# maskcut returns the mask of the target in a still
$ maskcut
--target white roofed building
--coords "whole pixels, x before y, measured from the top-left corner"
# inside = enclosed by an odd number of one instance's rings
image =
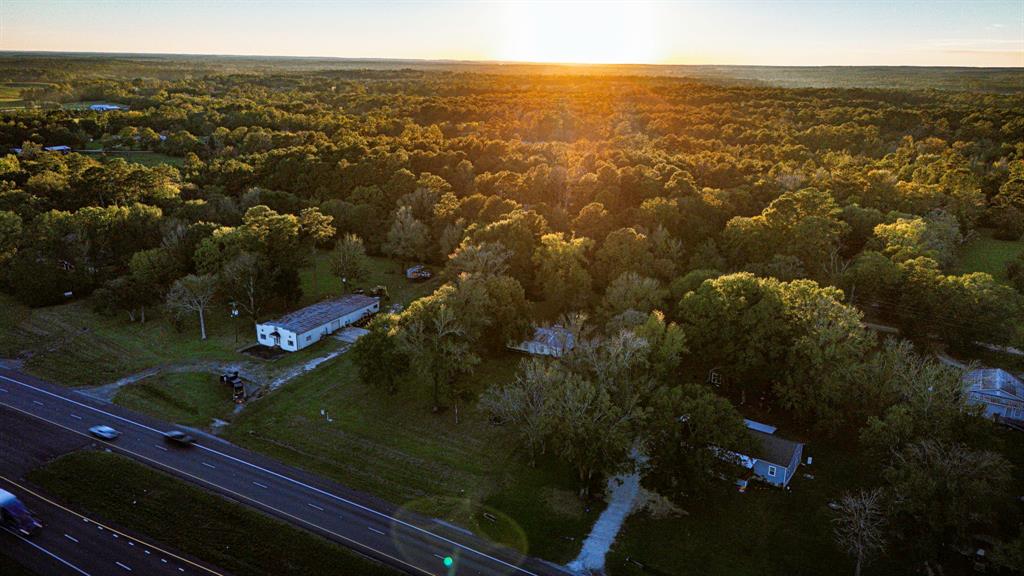
[[[278,347],[287,351],[298,351],[345,327],[349,326],[379,311],[380,307],[380,298],[357,294],[349,294],[336,299],[320,302],[290,313],[276,320],[257,324],[257,338],[260,344],[271,347]]]

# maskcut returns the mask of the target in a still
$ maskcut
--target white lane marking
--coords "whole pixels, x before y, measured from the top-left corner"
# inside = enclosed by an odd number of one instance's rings
[[[268,486],[255,481],[252,481],[252,484],[265,489],[269,487]]]
[[[150,555],[152,553],[147,549],[145,549],[144,552],[146,555]]]
[[[307,503],[308,506],[315,509],[320,511],[324,511],[324,508],[321,507],[311,503]]]
[[[366,527],[371,531],[372,531],[381,535],[386,535],[386,533],[382,531],[372,527]]]
[[[166,447],[158,445],[155,445],[153,446],[165,452],[169,450]]]
[[[37,400],[32,400],[33,403],[39,405],[39,406],[43,406],[44,404],[41,402]]]
[[[130,541],[128,541],[128,543],[130,546],[134,546],[135,545],[134,542]]]
[[[436,554],[431,554],[435,557],[443,560],[443,558],[442,556],[435,553]]]
[[[115,562],[115,564],[127,571],[132,571],[132,569],[128,566],[120,562]]]
[[[180,572],[184,572],[184,569],[180,567],[178,567],[178,571]]]
[[[79,540],[65,533],[64,536],[67,539],[75,543],[79,543]]]
[[[216,467],[215,466],[204,461],[202,464],[203,465],[212,469],[216,469]]]
[[[91,576],[91,574],[82,569],[61,557],[13,531],[12,531],[5,528],[3,529],[14,535],[26,543],[47,555],[62,563],[83,576]]]
[[[4,388],[0,388],[0,392],[7,393],[8,391],[8,390]]]
[[[103,530],[104,530],[103,526],[99,525],[97,525],[97,528],[102,531]]]
[[[167,562],[167,560],[163,558],[161,558],[161,562],[166,564]]]
[[[76,414],[72,413],[70,413],[70,416],[73,418],[80,420],[82,420],[82,417]]]
[[[112,535],[115,539],[118,538],[118,535],[114,533],[112,533]]]
[[[425,535],[447,543],[505,566],[529,576],[540,576],[540,575],[495,557],[466,545],[437,534],[408,522],[334,494],[307,484],[285,475],[219,451],[198,443],[195,447],[252,468],[360,509],[371,514],[376,515]],[[116,414],[111,413],[89,405],[0,374],[0,379],[8,381],[41,393],[128,423],[143,429],[162,434],[159,430]],[[309,522],[302,520],[307,523],[317,526]]]

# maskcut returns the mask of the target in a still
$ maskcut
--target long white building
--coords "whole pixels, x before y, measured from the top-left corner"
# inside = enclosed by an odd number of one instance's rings
[[[345,327],[379,311],[380,303],[379,298],[356,294],[350,294],[339,298],[320,302],[290,313],[276,320],[257,324],[257,338],[260,344],[289,351],[298,351],[320,340],[325,336]]]

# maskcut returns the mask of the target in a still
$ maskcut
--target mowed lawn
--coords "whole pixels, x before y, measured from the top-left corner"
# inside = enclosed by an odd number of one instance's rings
[[[386,286],[392,303],[398,303],[404,306],[417,298],[431,294],[442,282],[438,275],[426,282],[411,282],[405,278],[404,271],[395,259],[370,256],[366,278],[349,282],[349,292],[361,288],[368,292],[377,285]],[[332,274],[330,250],[318,252],[316,259],[316,289],[314,289],[314,278],[312,265],[300,271],[303,293],[303,305],[322,299],[343,294],[343,288],[340,278]]]
[[[197,372],[159,374],[124,387],[120,389],[114,399],[115,403],[124,407],[178,423],[199,427],[208,427],[214,419],[225,419],[229,417],[235,405],[232,399],[232,388],[220,382],[217,374]]]
[[[455,424],[453,410],[432,413],[429,389],[421,382],[409,381],[394,397],[360,381],[349,354],[301,377],[246,408],[224,432],[225,438],[424,514],[449,521],[543,557],[563,561],[571,560],[599,510],[586,511],[575,496],[572,471],[553,460],[535,469],[529,468],[510,440],[507,429],[495,426],[471,403],[460,407],[460,424]],[[521,357],[509,354],[485,360],[478,368],[473,379],[474,395],[485,386],[511,378]],[[499,520],[492,522],[483,512]]]
[[[209,311],[207,319],[208,341],[200,340],[197,320],[189,317],[178,330],[164,317],[151,310],[147,323],[130,322],[125,314],[109,317],[94,313],[88,300],[77,300],[62,305],[33,309],[22,305],[9,296],[0,294],[0,357],[23,359],[29,372],[55,382],[73,386],[106,384],[124,376],[166,363],[203,360],[233,360],[238,358],[233,328],[227,308],[218,305]]]
[[[961,249],[960,269],[961,273],[974,272],[985,272],[991,274],[995,279],[1003,282],[1007,281],[1005,265],[1024,251],[1024,241],[1006,241],[993,238],[991,230],[979,230],[977,235]]]

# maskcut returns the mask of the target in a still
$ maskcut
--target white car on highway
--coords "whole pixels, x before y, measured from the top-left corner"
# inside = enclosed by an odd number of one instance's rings
[[[103,440],[112,441],[119,437],[121,434],[118,430],[106,425],[99,425],[89,428],[89,432],[94,436]]]

